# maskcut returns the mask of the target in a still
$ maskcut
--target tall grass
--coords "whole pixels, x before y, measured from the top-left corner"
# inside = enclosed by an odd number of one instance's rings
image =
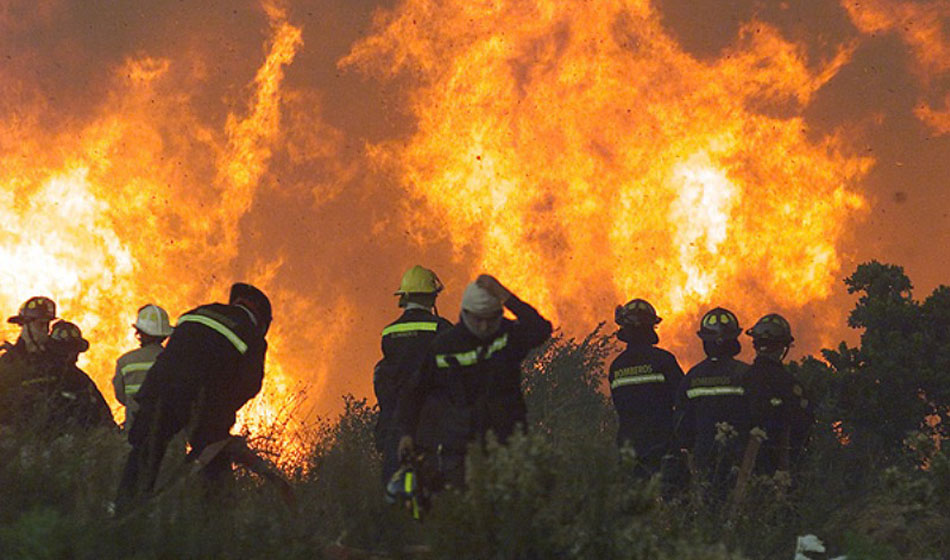
[[[424,523],[413,522],[405,511],[384,504],[379,483],[380,459],[372,443],[376,409],[366,400],[345,396],[343,413],[335,419],[319,419],[297,433],[296,457],[283,457],[274,442],[286,441],[284,434],[256,431],[248,440],[285,465],[300,506],[291,512],[272,485],[240,471],[228,491],[208,497],[199,477],[186,476],[174,481],[152,503],[118,520],[109,509],[128,448],[121,435],[106,431],[73,434],[51,439],[35,432],[5,433],[0,438],[0,558],[33,559],[341,558],[400,557],[459,558],[721,559],[734,558],[792,559],[796,536],[814,532],[827,542],[832,553],[850,553],[849,558],[950,558],[950,455],[919,441],[912,447],[924,458],[898,466],[879,466],[838,441],[826,416],[817,428],[806,463],[793,479],[754,479],[745,504],[735,513],[709,509],[692,499],[669,503],[659,497],[659,482],[634,479],[635,456],[614,446],[615,417],[601,386],[611,342],[597,331],[582,341],[557,338],[537,352],[524,369],[530,425],[503,447],[492,441],[470,448],[467,490],[439,495]]]

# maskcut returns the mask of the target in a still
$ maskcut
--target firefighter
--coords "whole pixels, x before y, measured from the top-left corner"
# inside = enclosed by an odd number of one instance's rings
[[[39,361],[49,339],[50,329],[50,323],[56,319],[56,305],[50,298],[38,296],[32,297],[22,304],[17,315],[8,318],[8,323],[20,325],[21,331],[18,339],[14,345],[4,341],[2,349],[6,352],[0,357],[0,368],[9,366],[17,362],[24,362],[34,365]]]
[[[748,407],[744,383],[749,365],[733,358],[742,350],[737,337],[742,333],[737,317],[729,310],[717,306],[703,316],[698,334],[703,343],[703,348],[707,357],[688,372],[680,386],[677,398],[677,439],[680,446],[690,451],[692,470],[700,479],[711,486],[713,500],[721,502],[725,497],[733,475],[733,468],[738,465],[746,444],[750,427]]]
[[[117,359],[113,383],[116,399],[126,407],[125,429],[129,429],[132,425],[135,413],[140,408],[135,399],[146,377],[147,373],[160,353],[164,350],[163,343],[172,332],[168,315],[163,308],[153,304],[148,304],[138,309],[136,321],[133,325],[140,347],[124,354]]]
[[[615,309],[615,321],[621,327],[616,336],[628,346],[610,365],[608,377],[613,403],[618,416],[617,444],[621,446],[630,444],[636,452],[638,474],[648,478],[659,471],[662,458],[670,448],[674,419],[673,409],[678,388],[683,378],[683,372],[674,356],[669,352],[655,346],[659,341],[655,326],[661,322],[652,304],[642,299],[635,299]]]
[[[44,355],[49,337],[50,324],[56,317],[56,305],[50,298],[39,296],[30,298],[20,306],[18,314],[9,318],[7,322],[21,326],[21,330],[17,340],[13,345],[5,341],[2,346],[3,353],[0,357],[0,424],[12,425],[19,421],[17,416],[22,409],[20,392],[23,383],[42,375]]]
[[[788,321],[780,315],[774,313],[763,316],[746,334],[752,338],[756,356],[747,374],[747,389],[752,425],[763,430],[766,437],[758,454],[755,467],[755,473],[771,476],[778,470],[789,471],[801,455],[814,420],[813,405],[806,397],[803,387],[782,364],[794,339]]]
[[[374,388],[379,406],[379,414],[376,430],[377,448],[383,453],[383,484],[387,483],[400,466],[397,455],[398,431],[393,424],[393,417],[399,392],[410,377],[420,366],[430,343],[435,338],[436,334],[452,327],[452,323],[437,315],[436,300],[444,286],[434,272],[417,265],[406,271],[402,278],[399,289],[394,293],[399,297],[398,306],[404,310],[400,317],[383,329],[381,342],[383,357],[374,369]]]
[[[116,505],[119,510],[124,510],[152,491],[170,439],[178,432],[187,428],[186,436],[196,458],[211,444],[227,441],[238,410],[261,390],[267,346],[265,337],[272,320],[271,304],[266,295],[255,286],[237,282],[231,288],[228,304],[213,303],[201,306],[181,316],[164,350],[156,359],[136,397],[140,406],[129,432],[129,440],[132,446],[119,487]],[[231,462],[227,454],[218,454],[204,465],[202,471],[208,481],[220,481],[230,473]]]
[[[61,433],[73,427],[86,430],[98,427],[115,429],[117,427],[108,404],[96,385],[88,375],[77,366],[78,355],[89,350],[89,342],[83,338],[80,328],[71,322],[61,320],[53,324],[48,345],[47,357],[49,364],[48,371],[58,378],[49,400],[49,415],[50,424]]]
[[[440,335],[433,341],[419,370],[398,400],[396,420],[402,435],[398,448],[400,459],[417,450],[422,453],[426,484],[436,489],[446,486],[461,487],[464,481],[464,458],[469,442],[481,441],[489,430],[503,443],[526,419],[526,409],[521,389],[521,363],[528,353],[548,339],[552,331],[552,325],[532,307],[515,296],[492,276],[482,275],[464,291],[460,322]],[[516,321],[503,317],[505,307],[513,313]]]

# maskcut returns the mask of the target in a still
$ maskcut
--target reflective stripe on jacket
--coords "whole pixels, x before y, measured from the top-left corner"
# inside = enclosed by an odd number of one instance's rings
[[[223,314],[207,308],[199,308],[191,312],[180,317],[178,321],[178,325],[191,322],[203,325],[215,331],[227,339],[235,348],[241,354],[245,354],[248,348],[248,344],[236,331],[237,326],[235,321]]]
[[[113,384],[117,400],[132,410],[137,408],[134,398],[139,391],[150,369],[159,355],[164,349],[160,343],[151,343],[123,355],[117,360]]]
[[[545,319],[530,305],[513,296],[505,304],[518,320],[502,319],[499,329],[491,338],[484,340],[475,336],[461,323],[437,336],[419,370],[398,400],[396,415],[397,423],[402,433],[415,436],[420,448],[433,451],[441,448],[447,453],[464,453],[468,442],[483,436],[490,429],[504,442],[517,424],[525,422],[526,412],[521,389],[521,363],[530,351],[548,339],[552,331],[551,323]]]
[[[261,390],[267,346],[262,332],[254,323],[250,314],[241,307],[215,303],[199,307],[182,315],[164,350],[156,359],[136,397],[141,408],[130,432],[130,441],[134,446],[143,444],[158,420],[157,436],[168,437],[186,427],[190,428],[189,442],[197,449],[227,436],[234,423],[236,411]]]
[[[611,363],[608,375],[613,403],[618,416],[617,444],[622,445],[628,442],[633,446],[639,456],[645,457],[655,454],[662,455],[669,447],[674,421],[673,409],[677,391],[683,378],[683,373],[675,357],[667,351],[645,343],[631,344]]]
[[[743,447],[750,428],[750,414],[745,383],[749,365],[731,358],[707,358],[691,369],[682,382],[677,399],[678,418],[677,425],[677,437],[681,445],[692,450],[697,466],[709,469],[717,459],[717,434],[727,424],[735,430],[736,435],[729,447],[729,453],[735,452]]]
[[[412,307],[405,310],[398,319],[383,329],[381,342],[383,357],[374,369],[374,390],[380,407],[379,430],[387,430],[391,428],[398,395],[408,380],[420,366],[432,341],[438,333],[449,329],[453,326],[449,321],[432,313],[426,309]]]

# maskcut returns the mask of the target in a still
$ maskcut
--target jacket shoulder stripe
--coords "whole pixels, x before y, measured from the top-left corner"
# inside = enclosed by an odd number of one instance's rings
[[[436,332],[438,328],[438,323],[432,322],[408,322],[406,323],[399,323],[388,326],[382,332],[382,336],[398,333],[413,332]]]
[[[188,314],[179,318],[178,322],[179,326],[183,323],[192,322],[201,324],[214,330],[223,336],[232,343],[239,353],[243,354],[247,352],[248,346],[240,337],[222,323],[214,319],[204,315],[194,314]]]
[[[123,375],[127,375],[131,373],[136,372],[147,371],[153,366],[154,362],[135,362],[124,365],[120,370]]]

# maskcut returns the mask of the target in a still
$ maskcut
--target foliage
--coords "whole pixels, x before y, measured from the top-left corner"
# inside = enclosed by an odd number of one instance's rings
[[[921,431],[937,438],[948,438],[950,402],[950,288],[940,287],[922,304],[912,298],[912,285],[900,267],[871,262],[859,266],[854,274],[846,280],[849,292],[861,294],[849,318],[849,325],[863,329],[860,348],[849,348],[843,343],[835,350],[823,350],[824,362],[808,358],[795,370],[815,395],[822,395],[818,412],[823,426],[836,425],[840,437],[846,438],[856,459],[882,466],[891,465],[907,458],[903,443],[909,433]]]
[[[534,354],[534,358],[525,362],[523,387],[529,416],[528,420],[532,430],[541,431],[556,442],[566,442],[594,437],[604,437],[604,446],[613,439],[616,428],[616,419],[605,391],[605,361],[611,349],[611,340],[602,333],[602,324],[580,342],[557,335]]]
[[[103,431],[46,437],[39,430],[0,434],[0,558],[48,559],[127,558],[146,560],[189,558],[533,558],[662,559],[793,558],[796,536],[814,532],[829,545],[828,556],[875,559],[950,557],[950,457],[946,442],[950,385],[950,288],[940,287],[921,303],[912,298],[912,285],[899,267],[872,263],[861,265],[846,283],[859,298],[848,323],[863,330],[858,348],[843,345],[790,366],[817,405],[817,421],[806,457],[793,473],[752,479],[744,502],[733,508],[709,508],[691,492],[672,502],[659,497],[659,481],[634,478],[635,456],[613,444],[617,421],[604,389],[605,364],[614,347],[601,328],[580,341],[557,336],[524,363],[524,388],[529,414],[527,430],[503,445],[491,440],[471,448],[467,463],[467,489],[437,495],[424,524],[383,502],[379,457],[372,442],[377,409],[364,399],[344,397],[344,412],[336,419],[319,419],[297,434],[292,454],[275,443],[288,441],[287,425],[272,426],[270,433],[257,430],[249,442],[286,468],[300,505],[295,512],[286,507],[275,488],[256,476],[240,472],[229,489],[210,494],[198,476],[174,478],[157,498],[124,518],[113,518],[110,507],[128,446],[118,433]]]

